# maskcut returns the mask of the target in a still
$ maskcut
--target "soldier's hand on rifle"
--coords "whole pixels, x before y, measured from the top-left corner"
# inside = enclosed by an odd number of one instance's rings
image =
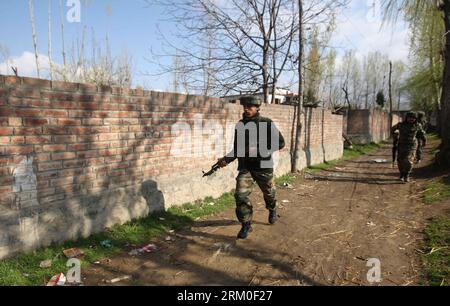
[[[221,168],[226,167],[228,164],[225,158],[224,157],[219,159],[218,160],[218,161],[217,165]]]

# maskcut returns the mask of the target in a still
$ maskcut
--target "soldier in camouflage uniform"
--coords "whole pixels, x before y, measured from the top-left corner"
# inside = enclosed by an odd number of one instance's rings
[[[407,112],[404,122],[399,123],[392,127],[392,131],[393,135],[397,130],[399,132],[398,149],[398,159],[397,157],[399,172],[400,170],[400,179],[404,182],[409,182],[409,176],[411,172],[417,148],[417,140],[421,141],[425,147],[426,143],[426,137],[421,125],[417,121],[417,117],[416,113],[412,112]]]
[[[424,145],[422,141],[419,141],[418,144],[416,154],[416,163],[418,164],[420,163],[422,158]],[[419,111],[417,114],[418,118],[418,123],[422,125],[424,131],[426,131],[427,123],[425,116],[425,114],[423,111]]]
[[[253,208],[249,198],[254,186],[254,182],[256,182],[263,194],[266,207],[269,211],[269,223],[274,224],[278,218],[276,207],[276,191],[273,179],[273,166],[272,153],[285,147],[285,142],[283,137],[271,119],[263,117],[259,114],[260,100],[253,97],[244,97],[240,99],[244,109],[243,117],[236,126],[233,150],[223,158],[219,159],[219,166],[224,167],[236,159],[238,159],[238,169],[239,173],[236,179],[235,202],[236,200],[236,215],[242,226],[237,238],[245,239],[252,230],[251,226],[253,213]],[[256,127],[256,135],[245,130],[252,127]],[[237,142],[239,137],[245,138],[245,141]],[[261,148],[267,148],[266,152],[261,151]]]

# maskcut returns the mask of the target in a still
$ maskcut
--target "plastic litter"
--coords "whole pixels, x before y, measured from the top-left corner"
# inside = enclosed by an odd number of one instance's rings
[[[70,248],[72,249],[67,249],[63,251],[63,253],[66,257],[70,259],[71,258],[77,258],[81,257],[85,255],[84,252],[76,248]]]
[[[50,280],[47,284],[47,286],[64,286],[67,280],[63,272],[52,277]]]

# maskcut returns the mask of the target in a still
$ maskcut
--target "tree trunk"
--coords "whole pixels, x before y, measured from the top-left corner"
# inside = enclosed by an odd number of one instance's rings
[[[450,166],[450,0],[444,0],[443,10],[444,14],[446,39],[445,52],[445,61],[443,83],[442,93],[441,100],[441,126],[442,144],[440,154],[440,160],[443,165]]]
[[[292,155],[291,168],[291,172],[294,173],[299,169],[299,154],[300,143],[302,131],[302,124],[301,119],[303,104],[303,60],[304,56],[303,52],[304,46],[304,37],[303,14],[303,0],[298,0],[299,20],[299,47],[298,70],[299,77],[298,90],[298,99],[296,125],[295,142],[294,151]]]
[[[390,106],[389,119],[389,130],[391,131],[392,124],[393,120],[393,109],[392,90],[392,63],[390,60],[389,65],[390,68],[389,73],[389,102]],[[390,136],[392,136],[391,133],[390,131]]]

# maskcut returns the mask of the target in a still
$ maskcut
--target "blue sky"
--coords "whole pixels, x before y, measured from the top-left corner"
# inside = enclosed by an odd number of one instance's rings
[[[108,34],[113,55],[118,55],[125,50],[132,56],[134,67],[134,86],[141,85],[155,89],[166,90],[170,89],[171,76],[154,77],[145,75],[145,72],[154,72],[158,68],[145,59],[151,57],[150,49],[160,52],[161,44],[158,33],[158,27],[167,33],[174,31],[174,25],[166,21],[161,8],[154,6],[149,7],[144,0],[81,0],[81,23],[65,23],[66,49],[70,48],[71,42],[81,37],[84,27],[87,27],[87,42],[91,41],[91,29],[94,29],[97,41],[103,41]],[[406,60],[408,53],[407,39],[408,35],[406,27],[401,23],[393,30],[389,29],[380,32],[380,20],[372,17],[371,3],[375,0],[353,0],[348,8],[343,10],[338,16],[338,27],[332,41],[332,45],[337,47],[339,54],[343,53],[345,49],[357,49],[357,56],[361,57],[370,51],[379,50],[390,55],[393,60],[400,59]],[[0,44],[8,48],[11,57],[15,59],[20,75],[35,76],[36,71],[33,59],[33,47],[31,33],[31,25],[29,19],[28,0],[0,0]],[[34,0],[38,42],[38,49],[43,58],[47,55],[47,21],[48,0]],[[52,0],[53,25],[53,60],[62,64],[59,16],[59,0]],[[1,62],[5,60],[0,57],[0,73],[5,74],[6,65]],[[64,16],[70,8],[65,6],[67,0],[62,0]]]

